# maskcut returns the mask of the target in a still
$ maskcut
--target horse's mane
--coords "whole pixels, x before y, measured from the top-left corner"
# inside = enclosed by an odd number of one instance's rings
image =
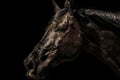
[[[103,23],[104,21],[108,22],[110,24],[114,25],[116,27],[120,28],[120,11],[112,12],[112,11],[101,11],[101,10],[94,10],[94,9],[81,9],[79,10],[79,13],[86,14],[87,16],[91,16],[95,18],[95,17],[98,17],[96,18],[98,20],[98,19],[104,20],[102,21]],[[100,21],[100,20],[99,21]]]
[[[100,28],[105,30],[109,30],[115,33],[116,33],[116,34],[119,38],[120,40],[120,34],[119,36],[120,32],[120,11],[113,11],[115,12],[111,11],[104,11],[100,10],[88,9],[81,9],[77,11],[79,12],[77,13],[82,14],[86,16],[99,26],[100,26]]]

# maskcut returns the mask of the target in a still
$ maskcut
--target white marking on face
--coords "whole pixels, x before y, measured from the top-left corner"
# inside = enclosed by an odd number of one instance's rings
[[[55,32],[53,31],[51,32],[50,32],[47,38],[46,37],[47,41],[44,46],[45,47],[49,46],[52,41],[53,43]]]
[[[59,26],[63,26],[65,23],[66,25],[66,23],[68,20],[67,15],[66,15],[63,20],[63,22],[59,24]]]

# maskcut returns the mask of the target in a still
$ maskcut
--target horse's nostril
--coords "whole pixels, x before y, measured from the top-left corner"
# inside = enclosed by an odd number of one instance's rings
[[[34,68],[33,62],[31,61],[26,65],[28,66],[26,66],[29,70]]]

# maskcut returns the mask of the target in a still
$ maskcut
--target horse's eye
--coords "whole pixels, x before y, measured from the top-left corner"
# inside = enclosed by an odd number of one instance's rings
[[[66,27],[63,27],[59,28],[60,33],[61,32],[64,32],[66,29]]]
[[[65,32],[66,28],[67,27],[60,27],[55,30],[57,32]]]

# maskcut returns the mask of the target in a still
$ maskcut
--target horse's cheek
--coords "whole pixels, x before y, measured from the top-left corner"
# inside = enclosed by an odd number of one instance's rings
[[[76,52],[78,48],[80,45],[80,41],[79,37],[76,36],[78,35],[68,35],[63,41],[61,47],[60,52],[61,50],[62,55],[63,55],[67,57],[71,57],[76,54]]]

